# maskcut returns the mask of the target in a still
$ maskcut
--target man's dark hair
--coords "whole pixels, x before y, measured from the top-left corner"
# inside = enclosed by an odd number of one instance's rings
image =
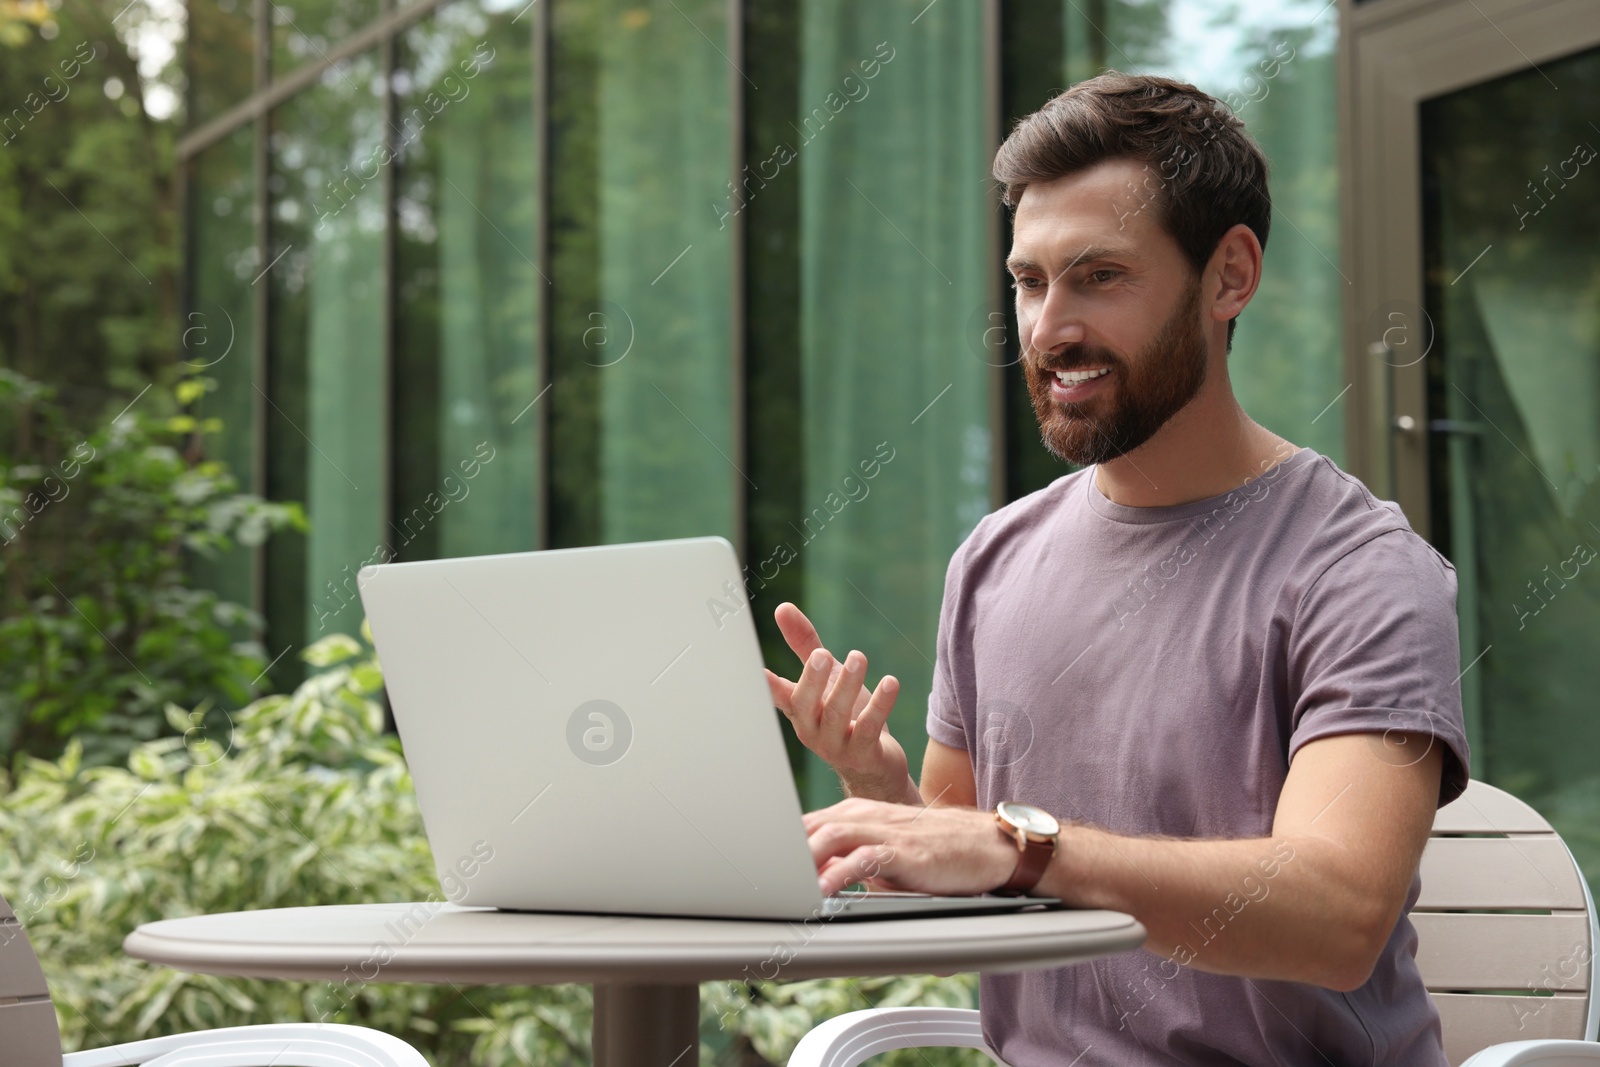
[[[1148,165],[1140,196],[1147,196],[1154,220],[1173,237],[1199,277],[1224,233],[1239,222],[1248,226],[1265,249],[1271,217],[1267,158],[1241,122],[1224,104],[1189,84],[1154,75],[1131,75],[1109,70],[1057,94],[1035,112],[1019,120],[996,154],[991,174],[1002,184],[1002,200],[1012,214],[1028,184],[1052,181],[1113,159],[1128,158]],[[1227,325],[1230,350],[1237,319]]]

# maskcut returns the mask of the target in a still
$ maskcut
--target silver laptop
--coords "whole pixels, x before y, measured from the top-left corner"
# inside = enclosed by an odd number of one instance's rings
[[[1015,909],[1058,902],[1048,898],[957,897],[857,892],[822,898],[735,553],[721,537],[702,538],[379,565],[362,569],[359,586],[443,892],[454,903],[523,910],[765,919],[852,918]]]

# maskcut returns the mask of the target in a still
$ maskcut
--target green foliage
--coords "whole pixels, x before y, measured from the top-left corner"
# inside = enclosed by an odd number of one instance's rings
[[[56,760],[24,759],[11,788],[0,795],[0,883],[44,963],[68,1048],[91,1047],[200,1028],[315,1019],[373,1026],[411,1041],[438,1067],[532,1064],[551,1067],[589,1062],[590,995],[585,987],[520,988],[280,982],[186,974],[134,960],[121,953],[121,940],[138,924],[168,917],[272,907],[441,899],[407,770],[394,735],[382,733],[381,676],[364,626],[364,643],[336,634],[304,650],[307,663],[326,665],[289,695],[264,696],[232,714],[223,728],[170,704],[166,711],[176,735],[141,743],[122,767],[87,767],[75,741]],[[802,1034],[824,1018],[872,1004],[971,1004],[973,979],[910,977],[789,983],[710,983],[702,988],[703,1064],[782,1063]],[[939,1066],[986,1062],[949,1051],[899,1053],[885,1063]]]
[[[257,642],[247,639],[260,625],[253,612],[189,584],[189,562],[240,545],[258,545],[272,530],[306,524],[298,506],[268,503],[236,491],[236,481],[219,463],[190,461],[208,429],[181,413],[177,401],[153,390],[84,437],[73,431],[51,388],[0,368],[0,751],[58,755],[69,737],[80,736],[86,763],[121,762],[134,745],[163,733],[167,704],[239,706],[258,694],[253,683],[267,663]],[[177,387],[193,401],[207,383],[191,377]]]
[[[124,403],[149,381],[171,376],[171,340],[178,331],[179,278],[174,154],[178,122],[152,116],[145,93],[159,82],[170,92],[180,74],[174,62],[156,78],[143,77],[129,44],[157,15],[150,5],[124,0],[68,0],[46,4],[0,1],[0,364],[60,387],[76,421],[89,418],[118,394]]]
[[[332,663],[289,695],[262,697],[233,714],[227,729],[202,728],[136,746],[124,767],[84,768],[75,742],[57,761],[26,760],[0,810],[0,879],[46,967],[68,1047],[97,1046],[156,1034],[257,1022],[325,1019],[380,1027],[430,1050],[434,1064],[466,1063],[475,1045],[492,1046],[500,1036],[461,1025],[505,1001],[526,1002],[529,1014],[587,1018],[587,1004],[579,990],[502,991],[371,984],[285,983],[184,974],[133,960],[120,952],[120,940],[139,923],[165,917],[256,908],[437,898],[437,888],[408,773],[393,735],[382,735],[383,711],[375,697],[380,681],[369,647],[349,657],[333,638],[307,650],[306,659]],[[536,1063],[557,1064],[576,1060],[561,1034],[523,1032],[520,1050]],[[174,728],[187,729],[190,717],[170,706]],[[587,1041],[587,1025],[572,1028]]]
[[[156,40],[172,6],[117,0],[0,0],[0,368],[0,582],[0,753],[58,754],[66,736],[86,730],[84,758],[91,764],[124,759],[131,745],[160,731],[165,701],[249,700],[251,646],[233,646],[254,624],[245,612],[173,580],[182,551],[250,540],[257,527],[283,525],[291,514],[235,494],[220,469],[180,460],[181,442],[198,443],[196,435],[149,420],[152,409],[176,415],[167,390],[182,373],[171,357],[179,300],[174,151],[179,116],[171,110],[182,80],[178,62],[142,73],[130,42]],[[76,450],[86,472],[64,479],[60,467]],[[102,425],[137,397],[137,408],[114,425]],[[100,423],[90,436],[68,431]]]

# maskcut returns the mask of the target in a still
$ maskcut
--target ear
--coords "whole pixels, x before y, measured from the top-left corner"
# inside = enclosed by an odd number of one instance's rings
[[[1253,231],[1241,222],[1235,225],[1224,234],[1214,251],[1202,280],[1202,302],[1213,321],[1223,322],[1235,318],[1250,301],[1260,281],[1262,264],[1262,248]]]

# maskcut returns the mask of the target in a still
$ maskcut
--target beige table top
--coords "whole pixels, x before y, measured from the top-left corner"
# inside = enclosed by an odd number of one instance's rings
[[[147,923],[128,935],[123,946],[130,955],[190,972],[311,981],[357,977],[365,981],[452,982],[480,984],[683,983],[758,977],[784,980],[907,973],[1044,969],[1135,949],[1146,939],[1143,927],[1128,915],[1109,911],[1071,910],[839,923],[690,919],[507,912],[426,902],[309,907],[204,915]]]

